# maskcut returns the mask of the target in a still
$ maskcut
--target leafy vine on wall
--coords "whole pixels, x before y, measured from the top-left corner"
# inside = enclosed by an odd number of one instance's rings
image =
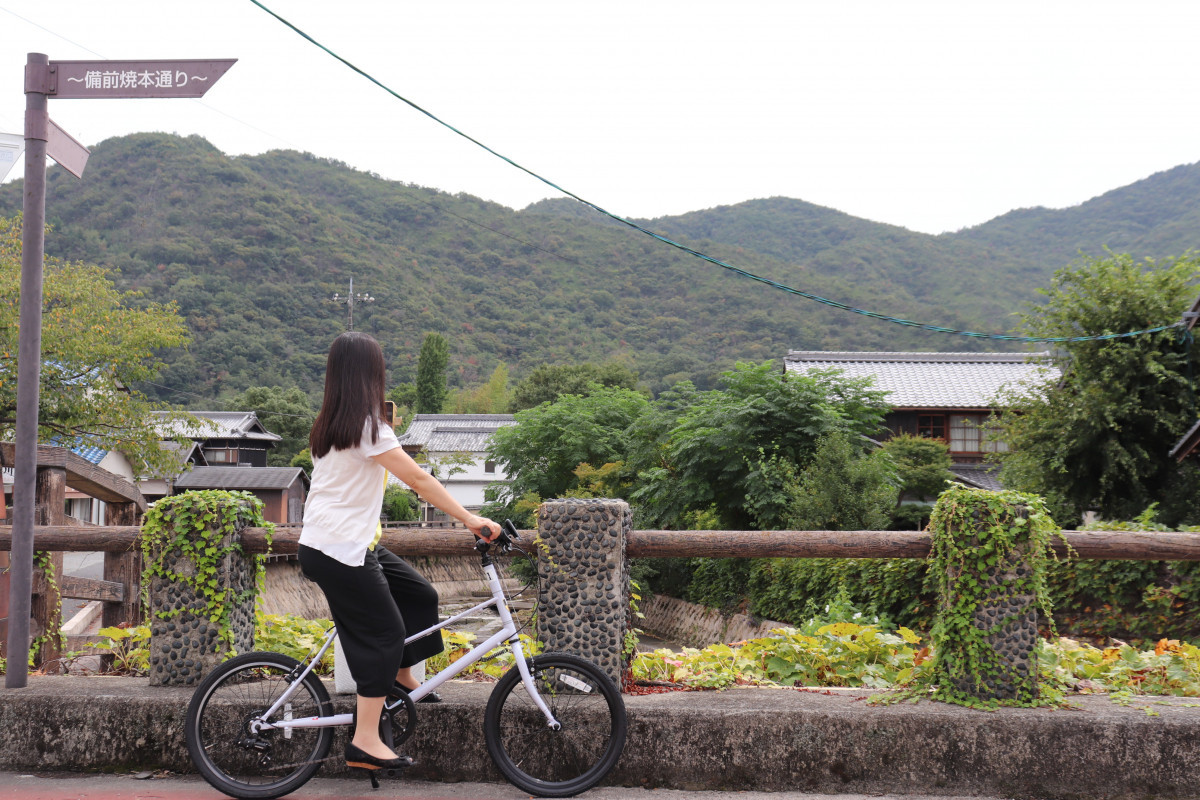
[[[938,587],[939,608],[931,636],[935,661],[928,673],[928,697],[978,707],[1005,705],[1053,705],[1062,703],[1061,692],[1038,684],[1036,608],[1053,631],[1053,618],[1047,580],[1049,565],[1058,558],[1050,546],[1056,537],[1065,541],[1040,497],[1011,491],[993,492],[954,486],[940,496],[929,525],[933,541],[929,563]],[[1003,634],[1025,653],[1016,658],[997,649],[998,634]],[[999,687],[1006,686],[1011,696],[1005,697]]]
[[[263,503],[248,491],[205,490],[189,492],[161,499],[152,505],[145,515],[142,528],[141,547],[144,560],[142,600],[148,618],[165,620],[179,615],[183,609],[155,610],[150,602],[149,593],[155,577],[188,586],[206,603],[201,613],[218,626],[221,639],[229,650],[233,648],[231,613],[234,608],[261,595],[265,584],[265,558],[261,555],[254,557],[255,579],[252,587],[238,590],[219,575],[220,564],[230,555],[246,556],[237,532],[245,527],[266,528],[269,550],[274,526],[263,518]]]

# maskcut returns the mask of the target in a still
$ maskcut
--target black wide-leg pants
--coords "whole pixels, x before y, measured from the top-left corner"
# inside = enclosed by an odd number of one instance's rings
[[[326,598],[338,632],[339,644],[357,688],[357,694],[366,697],[385,697],[392,688],[398,669],[415,665],[444,650],[440,631],[405,645],[404,641],[409,632],[418,632],[438,624],[438,596],[434,587],[407,562],[377,544],[374,550],[368,550],[363,566],[348,566],[311,547],[299,545],[299,560],[303,574],[318,584]]]

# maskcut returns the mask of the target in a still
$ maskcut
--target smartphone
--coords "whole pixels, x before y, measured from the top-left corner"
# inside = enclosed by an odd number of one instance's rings
[[[394,401],[386,400],[384,406],[385,420],[390,427],[395,427],[396,423],[396,405]]]

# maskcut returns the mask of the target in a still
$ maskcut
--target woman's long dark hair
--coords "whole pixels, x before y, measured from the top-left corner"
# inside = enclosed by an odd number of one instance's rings
[[[335,338],[328,355],[323,402],[310,434],[310,451],[313,458],[323,457],[331,451],[355,447],[360,441],[366,420],[371,419],[377,422],[385,416],[386,366],[380,345],[372,336],[357,332],[346,332]],[[377,442],[377,424],[371,426],[371,443]]]

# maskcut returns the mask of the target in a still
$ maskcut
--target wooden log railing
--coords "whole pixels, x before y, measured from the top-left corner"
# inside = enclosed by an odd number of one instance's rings
[[[931,538],[927,532],[857,531],[681,531],[635,530],[630,534],[626,552],[632,557],[755,557],[836,558],[925,558],[929,553]],[[1073,557],[1091,560],[1159,560],[1200,561],[1200,533],[1108,531],[1063,531],[1066,544],[1056,541],[1053,546],[1062,557],[1067,555],[1067,546],[1074,550]],[[128,526],[102,526],[82,528],[69,526],[40,526],[34,529],[36,550],[128,552],[136,550],[140,528]],[[423,527],[384,530],[382,541],[387,548],[400,555],[425,556],[463,555],[469,552],[475,537],[462,527]],[[274,530],[271,554],[295,554],[299,536],[298,526],[279,526]],[[248,552],[266,553],[266,530],[249,527],[242,532],[243,545]],[[0,525],[0,552],[11,549],[11,527]],[[532,542],[533,531],[522,532]]]
[[[927,558],[932,540],[927,532],[853,531],[682,531],[642,530],[629,533],[626,549],[629,556],[655,558],[675,557],[908,558]],[[140,528],[129,524],[83,527],[59,524],[35,526],[34,548],[54,552],[105,552],[105,581],[59,577],[61,597],[103,601],[103,625],[134,624],[140,620]],[[1200,561],[1200,533],[1105,531],[1063,531],[1066,544],[1056,540],[1054,547],[1061,557],[1073,550],[1072,557],[1083,559],[1128,560]],[[470,554],[475,537],[463,527],[385,528],[381,542],[390,550],[404,556],[450,556]],[[284,555],[298,552],[299,526],[277,526],[273,534],[270,554]],[[249,528],[242,531],[242,543],[248,553],[267,553],[266,530]],[[0,552],[11,550],[11,526],[0,526]],[[43,647],[38,664],[57,657],[57,642],[50,648]],[[41,605],[33,604],[49,615],[48,589],[42,588]],[[68,641],[68,649],[78,649],[82,641]],[[534,531],[524,531],[523,535],[532,543]]]
[[[35,540],[35,549],[49,551],[49,574],[34,570],[30,602],[31,632],[35,635],[62,630],[61,610],[49,582],[51,577],[58,583],[57,599],[102,600],[103,625],[134,624],[140,621],[139,591],[141,570],[140,553],[134,548],[120,548],[104,554],[104,580],[73,578],[62,574],[62,549],[41,546]],[[37,445],[36,466],[34,529],[64,528],[70,520],[64,513],[66,489],[70,488],[106,503],[106,521],[107,525],[136,528],[147,505],[144,496],[132,482],[105,470],[63,447]],[[50,636],[43,639],[34,661],[48,671],[57,671],[60,652],[58,636]],[[7,574],[0,574],[0,592],[3,596],[0,624],[0,649],[8,642],[7,626],[9,583]],[[0,441],[0,466],[13,466],[15,459],[14,444]],[[74,650],[83,643],[78,639],[67,643]],[[102,665],[111,664],[112,656],[102,656]],[[9,566],[6,552],[0,566]],[[83,528],[68,527],[77,533]],[[86,549],[101,550],[106,548],[92,547]],[[11,550],[11,543],[3,549]]]

